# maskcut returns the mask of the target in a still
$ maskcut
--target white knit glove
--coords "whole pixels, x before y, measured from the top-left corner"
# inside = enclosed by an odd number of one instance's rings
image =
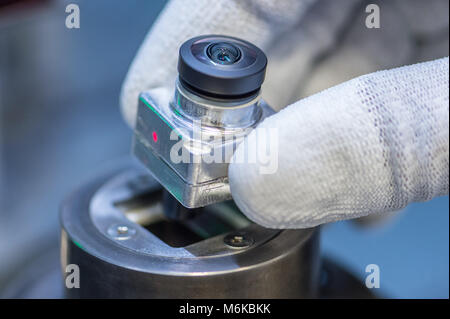
[[[445,59],[370,74],[347,82],[293,104],[263,122],[260,127],[277,127],[279,134],[278,153],[279,151],[278,170],[275,174],[261,175],[257,164],[238,164],[230,166],[229,173],[231,188],[234,200],[250,219],[264,226],[282,228],[305,228],[328,222],[397,210],[412,202],[429,200],[437,196],[449,193],[449,59]],[[248,145],[255,144],[256,137],[253,131],[248,137]],[[238,147],[235,156],[245,151],[244,147]]]
[[[272,228],[305,228],[328,222],[400,209],[411,202],[428,200],[436,196],[448,194],[449,184],[449,71],[448,58],[372,74],[357,78],[295,103],[261,123],[260,127],[277,128],[279,137],[278,150],[278,169],[275,174],[261,174],[258,164],[231,164],[229,169],[230,185],[234,201],[250,219],[264,226]],[[278,108],[286,104],[298,93],[298,85],[304,78],[309,62],[332,45],[333,31],[342,28],[348,14],[359,1],[320,1],[326,6],[319,6],[317,1],[240,1],[176,0],[169,4],[148,35],[131,67],[123,88],[121,99],[124,116],[132,126],[135,120],[138,93],[147,90],[154,93],[156,100],[173,92],[179,44],[194,36],[213,33],[236,36],[251,41],[269,53],[269,66],[266,83],[263,88],[263,97]],[[240,157],[248,145],[261,147],[253,131],[235,153],[235,157]],[[278,50],[271,57],[271,48],[291,46],[285,60]],[[325,30],[331,41],[312,41]],[[296,29],[295,38],[302,45],[292,46],[292,29]]]

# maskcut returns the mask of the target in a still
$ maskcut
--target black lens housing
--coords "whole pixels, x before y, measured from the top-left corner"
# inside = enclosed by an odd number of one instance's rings
[[[212,97],[227,98],[237,98],[254,94],[259,90],[264,80],[267,63],[267,58],[263,51],[254,45],[246,41],[232,37],[216,35],[206,35],[193,38],[187,41],[180,47],[178,65],[180,83],[187,88],[199,94]]]

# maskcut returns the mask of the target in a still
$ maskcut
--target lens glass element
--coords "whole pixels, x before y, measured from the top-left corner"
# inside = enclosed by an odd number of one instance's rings
[[[240,51],[237,47],[230,43],[222,42],[220,43],[215,43],[210,45],[207,49],[207,53],[209,58],[214,62],[219,64],[226,65],[232,64],[238,61],[241,55]]]

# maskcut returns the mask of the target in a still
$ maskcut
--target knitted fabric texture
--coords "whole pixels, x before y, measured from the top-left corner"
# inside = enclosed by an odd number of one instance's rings
[[[278,128],[278,170],[273,174],[261,174],[258,164],[231,164],[229,170],[230,184],[234,200],[250,219],[262,225],[274,228],[306,228],[333,221],[397,210],[412,202],[429,200],[436,196],[449,194],[449,59],[443,59],[365,75],[329,89],[293,104],[261,123],[259,128]],[[253,131],[236,151],[235,157],[242,158],[247,146],[266,147]]]

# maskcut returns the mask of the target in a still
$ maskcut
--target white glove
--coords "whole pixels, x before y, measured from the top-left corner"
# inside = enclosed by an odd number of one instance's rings
[[[278,157],[278,171],[274,174],[261,175],[257,164],[230,164],[229,174],[232,194],[237,204],[249,218],[264,226],[274,228],[305,228],[332,221],[391,211],[404,207],[410,202],[427,200],[440,195],[448,194],[449,155],[448,58],[431,62],[367,75],[353,80],[293,104],[263,122],[260,127],[277,127],[279,134]],[[327,4],[319,6],[315,1],[229,1],[184,1],[176,0],[169,4],[148,35],[131,67],[123,87],[121,99],[122,110],[127,120],[132,126],[135,120],[138,93],[148,90],[157,96],[172,94],[176,73],[178,46],[190,37],[211,33],[235,36],[251,41],[270,54],[266,83],[263,88],[263,97],[278,108],[298,94],[299,83],[304,79],[311,61],[332,46],[333,32],[341,28],[358,0],[342,2],[332,1],[320,1]],[[259,146],[252,132],[236,152],[235,156],[240,156],[248,145]],[[277,51],[271,56],[271,47],[284,48],[290,47],[287,60]],[[330,41],[311,41],[325,32]],[[293,46],[291,29],[295,29],[295,38],[301,45]]]
[[[445,59],[374,73],[357,78],[297,102],[264,121],[259,127],[278,128],[279,141],[278,148],[278,171],[274,174],[261,175],[257,164],[231,164],[229,170],[230,185],[235,202],[250,219],[266,227],[287,228],[306,228],[329,222],[401,209],[411,202],[428,200],[449,192],[449,59]],[[234,156],[239,157],[247,145],[266,145],[257,141],[253,131],[237,150]]]

